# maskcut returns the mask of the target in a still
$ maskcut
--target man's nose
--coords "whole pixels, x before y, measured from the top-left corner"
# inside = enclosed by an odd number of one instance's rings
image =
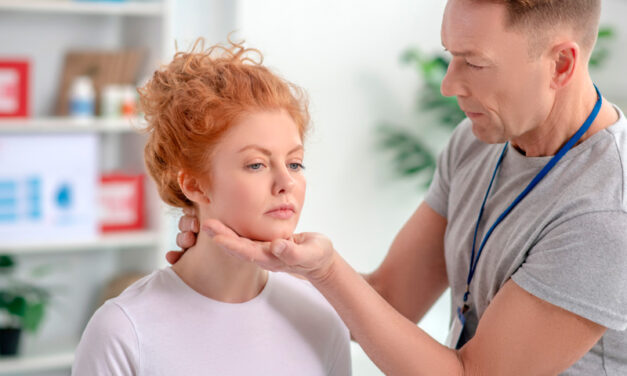
[[[442,81],[440,90],[442,95],[446,97],[452,97],[454,96],[459,97],[468,96],[468,91],[465,84],[462,79],[461,74],[457,65],[458,63],[452,60],[449,64],[447,71]]]

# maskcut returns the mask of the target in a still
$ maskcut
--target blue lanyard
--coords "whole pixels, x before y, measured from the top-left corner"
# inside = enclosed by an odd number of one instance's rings
[[[527,194],[532,191],[535,187],[570,149],[576,144],[587,131],[599,113],[602,103],[602,97],[598,89],[595,84],[595,88],[598,98],[592,111],[586,120],[576,133],[571,138],[531,181],[523,191],[515,199],[509,206],[497,219],[484,236],[478,251],[475,251],[478,229],[490,191],[503,159],[509,143],[506,143],[501,153],[496,166],[479,212],[479,214],[475,228],[469,270],[467,281],[467,288],[463,298],[464,306],[462,310],[464,312],[468,310],[467,300],[470,293],[470,285],[477,267],[479,260],[485,245],[494,230],[502,221]]]

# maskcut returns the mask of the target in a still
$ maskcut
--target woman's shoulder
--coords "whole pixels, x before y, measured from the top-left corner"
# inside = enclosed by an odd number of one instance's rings
[[[130,318],[119,305],[110,300],[103,304],[94,314],[85,328],[75,354],[75,359],[72,369],[72,375],[95,374],[113,374],[124,375],[137,374],[139,354],[139,343],[136,330]]]
[[[131,284],[118,295],[109,299],[101,306],[92,319],[98,318],[99,320],[108,321],[122,314],[134,326],[140,323],[150,322],[154,310],[162,308],[165,302],[170,302],[182,296],[181,289],[175,278],[170,275],[172,272],[167,268],[156,270]]]

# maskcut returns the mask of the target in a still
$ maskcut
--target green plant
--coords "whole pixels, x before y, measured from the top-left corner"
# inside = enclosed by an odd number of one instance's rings
[[[598,39],[590,59],[589,66],[594,69],[600,68],[609,56],[611,49],[610,42],[615,38],[615,34],[614,28],[610,26],[604,26],[599,28]]]
[[[449,64],[449,57],[441,53],[427,55],[417,48],[410,48],[401,55],[401,62],[406,65],[410,65],[422,78],[422,83],[415,108],[417,113],[428,113],[434,116],[438,127],[442,128],[450,133],[466,116],[458,106],[456,98],[442,96],[440,92],[441,83]],[[437,151],[430,142],[416,131],[416,123],[413,127],[401,126],[388,122],[383,122],[378,126],[379,140],[379,148],[392,153],[394,167],[400,177],[418,177],[422,187],[426,189],[430,185],[436,166]],[[597,43],[590,59],[590,67],[598,69],[608,58],[611,50],[609,42],[616,36],[612,27],[606,26],[600,28]]]
[[[50,297],[49,292],[45,289],[36,285],[19,280],[13,276],[15,269],[15,261],[11,256],[5,255],[0,255],[0,316],[2,319],[0,326],[4,327],[21,328],[27,331],[34,332],[38,329],[44,316],[46,306]]]

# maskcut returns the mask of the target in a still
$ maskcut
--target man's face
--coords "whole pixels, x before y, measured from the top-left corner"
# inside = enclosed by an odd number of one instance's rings
[[[550,89],[551,71],[551,63],[545,53],[538,57],[530,57],[528,39],[521,31],[507,30],[505,26],[507,11],[504,5],[487,2],[474,2],[467,0],[449,0],[444,15],[441,32],[442,44],[453,56],[441,88],[442,94],[446,96],[456,96],[460,107],[472,122],[473,133],[481,140],[488,143],[500,143],[517,138],[533,130],[546,120],[551,110],[554,99],[554,92]]]

